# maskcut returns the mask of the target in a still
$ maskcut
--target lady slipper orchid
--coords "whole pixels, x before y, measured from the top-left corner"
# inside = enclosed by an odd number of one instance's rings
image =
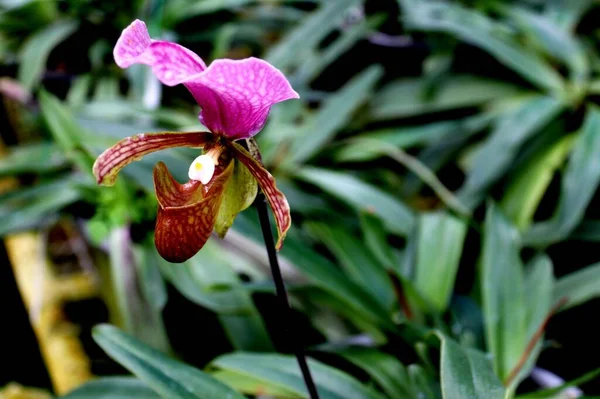
[[[250,205],[257,192],[256,182],[261,187],[274,213],[279,236],[277,244],[278,250],[291,223],[289,206],[285,197],[277,188],[273,177],[247,149],[236,141],[251,138],[263,128],[272,104],[299,97],[281,72],[265,61],[254,58],[239,60],[219,59],[207,67],[203,60],[191,51],[175,43],[150,39],[145,23],[137,19],[123,31],[114,49],[114,57],[118,66],[126,68],[133,64],[147,64],[163,84],[170,86],[182,84],[189,90],[201,108],[199,119],[211,132],[168,132],[139,134],[122,140],[99,156],[94,165],[93,170],[99,184],[113,185],[118,173],[123,167],[147,154],[168,148],[181,147],[203,148],[203,152],[190,165],[187,183],[181,184],[173,178],[164,163],[160,162],[154,168],[154,186],[159,205],[155,233],[155,244],[162,257],[171,262],[183,262],[197,253],[203,246],[214,229],[223,236],[237,213]]]

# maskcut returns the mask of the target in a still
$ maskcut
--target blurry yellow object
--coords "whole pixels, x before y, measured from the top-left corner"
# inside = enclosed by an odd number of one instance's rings
[[[5,238],[5,246],[22,299],[28,311],[30,320],[55,391],[59,395],[67,393],[92,378],[90,363],[78,338],[78,327],[66,320],[62,308],[64,302],[97,296],[97,288],[92,277],[82,272],[72,273],[63,277],[54,275],[45,250],[45,239],[38,233],[29,232],[11,235]],[[49,396],[32,396],[34,392],[13,384],[0,391],[0,399],[11,398],[49,398]],[[1,179],[0,184],[0,193],[16,186],[14,179]],[[3,146],[0,140],[0,157],[3,151]]]
[[[47,392],[43,390],[35,388],[27,388],[15,383],[11,383],[2,389],[0,389],[0,399],[51,399],[51,395]]]
[[[66,300],[76,300],[91,297],[98,293],[92,278],[80,272],[63,277],[56,277],[48,266],[47,256],[43,250],[45,246],[41,236],[36,233],[19,233],[6,238],[5,243],[7,251],[22,298],[29,313],[31,323],[37,337],[52,383],[57,394],[65,394],[91,378],[90,363],[78,338],[78,327],[65,320],[61,306]]]

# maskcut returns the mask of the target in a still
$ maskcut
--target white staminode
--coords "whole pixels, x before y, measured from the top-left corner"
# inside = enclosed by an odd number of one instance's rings
[[[203,184],[207,184],[213,176],[215,169],[215,159],[209,155],[205,154],[197,157],[192,163],[189,168],[188,175],[190,179],[199,181]]]

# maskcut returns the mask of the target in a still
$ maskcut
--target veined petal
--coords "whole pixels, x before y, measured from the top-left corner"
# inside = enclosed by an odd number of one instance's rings
[[[290,208],[287,200],[283,193],[277,189],[274,177],[256,160],[252,156],[247,150],[237,143],[232,143],[231,148],[234,153],[234,157],[244,164],[256,179],[269,203],[274,215],[278,231],[278,239],[276,245],[278,250],[282,247],[284,239],[291,224],[291,219]]]
[[[207,68],[201,58],[191,51],[173,42],[152,40],[149,36],[146,26],[142,21],[137,20],[124,30],[114,49],[114,57],[117,64],[124,69],[137,62],[151,66],[158,79],[163,83],[170,86],[184,84],[192,94],[202,109],[200,116],[200,121],[213,132],[226,136],[233,140],[251,137],[260,131],[265,123],[272,105],[279,102],[299,97],[283,74],[268,62],[254,58],[239,60],[220,59],[215,61]]]
[[[233,140],[248,138],[254,135],[261,130],[265,123],[272,105],[286,100],[299,97],[283,74],[276,68],[267,62],[256,58],[248,58],[241,60],[234,60],[222,59],[214,61],[204,72],[188,78],[183,84],[188,88],[202,108],[200,116],[201,122],[213,132],[224,135]]]
[[[96,160],[93,167],[93,171],[98,183],[109,186],[114,184],[118,173],[124,167],[132,162],[140,160],[143,156],[160,150],[177,147],[202,147],[207,143],[212,142],[216,136],[208,132],[190,132],[186,133],[174,132],[162,132],[160,133],[144,133],[129,137],[120,141],[102,153]]]
[[[155,245],[160,255],[169,262],[178,263],[183,262],[193,256],[202,248],[212,232],[223,197],[223,192],[233,169],[233,161],[214,178],[209,186],[205,186],[197,181],[191,181],[185,184],[178,183],[169,172],[165,164],[161,162],[157,164],[154,170],[155,189],[159,204],[155,234]]]
[[[165,85],[173,86],[183,82],[191,76],[206,70],[206,65],[200,57],[190,50],[173,42],[154,40],[150,39],[145,23],[139,20],[134,20],[122,33],[114,49],[113,54],[117,65],[123,68],[139,63],[151,66],[158,79]]]

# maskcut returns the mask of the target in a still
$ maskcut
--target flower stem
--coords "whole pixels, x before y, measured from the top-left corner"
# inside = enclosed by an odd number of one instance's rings
[[[309,395],[310,399],[320,399],[314,382],[302,347],[296,336],[297,329],[292,326],[291,307],[289,302],[276,252],[265,198],[262,192],[255,202],[266,247],[271,270],[276,289],[277,297],[280,303],[281,311],[285,330],[287,343],[293,350],[302,373]]]

